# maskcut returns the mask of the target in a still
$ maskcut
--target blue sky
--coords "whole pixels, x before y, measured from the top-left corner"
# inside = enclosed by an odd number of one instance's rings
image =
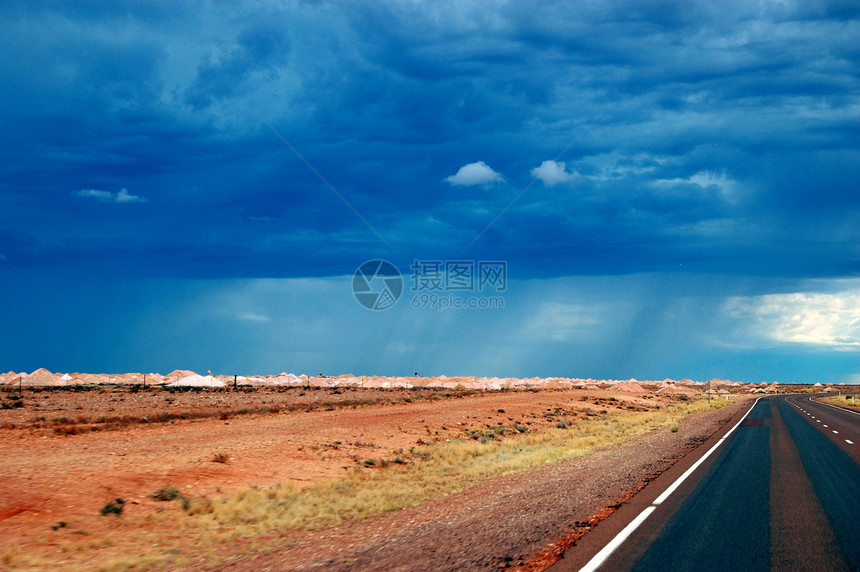
[[[860,47],[860,5],[847,2],[434,2],[144,3],[6,2],[0,9],[0,266],[0,370],[169,371],[177,367],[224,373],[319,373],[677,378],[728,378],[746,381],[860,381]],[[437,310],[411,307],[409,269],[415,260],[504,261],[508,272],[502,308]],[[353,273],[364,261],[390,260],[403,274],[407,290],[395,306],[381,312],[364,309],[352,295]]]

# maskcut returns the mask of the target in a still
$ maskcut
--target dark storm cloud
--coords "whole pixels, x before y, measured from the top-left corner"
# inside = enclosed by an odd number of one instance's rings
[[[765,273],[836,274],[857,264],[856,251],[837,247],[857,240],[858,99],[858,13],[847,3],[636,3],[298,4],[247,7],[224,4],[130,4],[8,4],[0,13],[4,27],[0,124],[5,128],[1,223],[11,237],[9,264],[73,264],[106,272],[121,259],[140,272],[184,276],[303,276],[347,272],[369,255],[384,255],[406,264],[412,257],[458,255],[527,185],[532,185],[469,250],[470,255],[509,259],[526,275],[670,270],[682,264],[710,272],[738,272],[755,266]],[[503,180],[491,188],[443,183],[468,164],[489,164]],[[148,200],[127,210],[71,198],[83,188],[128,193]],[[531,179],[531,171],[552,158],[564,161],[575,178],[550,186]],[[270,123],[394,248],[393,253],[260,119]],[[772,244],[785,241],[805,255],[789,260]]]
[[[286,64],[287,44],[284,31],[276,26],[259,26],[241,32],[236,41],[236,46],[216,60],[212,54],[208,55],[207,60],[198,66],[197,76],[192,84],[185,92],[185,100],[195,108],[206,108],[213,99],[223,99],[233,96],[255,72],[264,72],[275,73],[278,66]],[[264,73],[257,81],[264,81],[268,79]]]

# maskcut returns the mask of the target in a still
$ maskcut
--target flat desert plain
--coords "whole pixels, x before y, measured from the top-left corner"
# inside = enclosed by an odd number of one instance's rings
[[[179,388],[126,386],[6,387],[0,394],[0,567],[7,569],[355,569],[541,569],[616,506],[693,447],[721,428],[743,406],[747,396],[722,396],[709,404],[701,397],[594,389],[558,389],[486,391],[424,388],[386,389],[289,387]]]

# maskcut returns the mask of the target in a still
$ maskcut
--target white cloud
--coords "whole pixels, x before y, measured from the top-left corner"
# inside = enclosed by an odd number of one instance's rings
[[[102,202],[111,202],[113,199],[113,194],[107,191],[99,190],[87,189],[89,190],[81,190],[73,193],[75,196],[87,198],[93,198]]]
[[[92,189],[88,189],[77,191],[72,194],[78,197],[85,198],[91,198],[100,202],[111,203],[143,203],[148,202],[146,198],[130,194],[126,188],[122,188],[118,193],[112,193],[108,191]]]
[[[546,187],[550,187],[562,183],[570,182],[577,178],[579,174],[575,172],[567,172],[565,163],[549,160],[543,161],[540,166],[531,170],[530,172],[532,176],[542,181]]]
[[[142,197],[130,194],[127,190],[128,189],[122,188],[116,196],[114,200],[118,203],[140,203],[147,202],[147,199]]]
[[[495,171],[483,161],[467,164],[460,168],[457,173],[444,179],[447,182],[454,186],[490,185],[495,183],[504,181],[504,177],[499,173]]]
[[[685,179],[678,178],[670,179],[656,179],[653,184],[658,187],[666,188],[684,184],[689,185],[697,185],[703,189],[716,188],[724,200],[732,203],[738,201],[738,183],[724,174],[717,174],[707,171],[701,171]]]
[[[242,313],[237,317],[241,320],[255,322],[268,322],[272,319],[268,316],[255,313]]]
[[[855,289],[836,293],[826,293],[804,292],[746,297],[735,297],[727,300],[724,309],[730,316],[744,321],[754,336],[781,343],[797,343],[819,346],[828,346],[840,349],[860,349],[860,290]]]

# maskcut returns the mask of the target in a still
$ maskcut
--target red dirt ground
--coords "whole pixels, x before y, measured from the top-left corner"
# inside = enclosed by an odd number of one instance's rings
[[[0,564],[14,566],[18,555],[37,555],[60,566],[90,565],[105,555],[122,555],[122,542],[100,547],[98,539],[111,533],[114,516],[101,516],[99,511],[109,500],[120,497],[126,501],[123,517],[164,510],[165,504],[149,498],[155,490],[171,484],[187,496],[222,497],[249,485],[264,487],[286,482],[301,484],[345,475],[365,459],[393,458],[395,449],[465,436],[468,428],[517,422],[535,429],[554,426],[560,420],[571,422],[607,409],[627,411],[641,410],[666,400],[598,391],[518,391],[486,393],[420,390],[263,390],[245,391],[213,390],[170,393],[160,388],[138,393],[116,387],[108,391],[23,391],[23,406],[0,410],[0,498]],[[69,546],[91,543],[84,555]],[[226,464],[212,461],[218,452],[228,456]],[[68,523],[58,530],[51,530],[61,522]],[[4,401],[15,395],[0,395]]]

